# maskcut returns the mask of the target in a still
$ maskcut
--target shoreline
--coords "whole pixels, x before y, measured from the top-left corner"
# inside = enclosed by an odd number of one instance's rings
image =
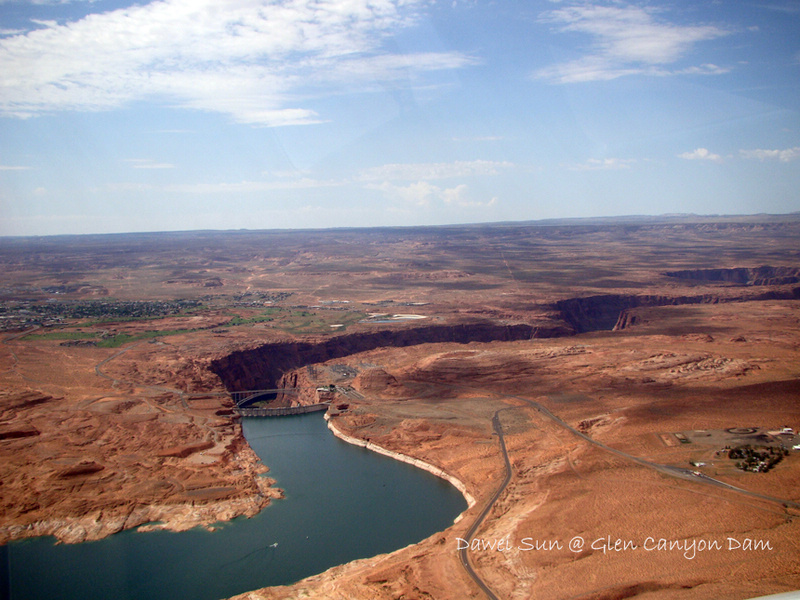
[[[81,516],[68,516],[24,524],[10,524],[0,528],[0,546],[28,539],[43,537],[53,537],[58,543],[75,544],[98,541],[125,531],[145,532],[162,530],[180,532],[199,527],[211,529],[215,523],[226,522],[240,516],[253,517],[268,506],[279,495],[264,492],[249,496],[219,501],[203,505],[184,503],[171,505],[163,504],[142,505],[130,510],[112,514],[101,510]]]
[[[229,521],[239,516],[252,517],[259,513],[275,499],[282,497],[282,489],[273,487],[274,480],[256,477],[259,490],[255,495],[217,501],[202,505],[191,503],[164,504],[156,503],[124,508],[120,506],[118,511],[100,510],[79,516],[70,515],[23,524],[10,523],[0,526],[0,545],[38,537],[53,537],[59,543],[71,544],[96,541],[127,530],[143,532],[158,530],[184,531],[197,527],[211,527],[215,523]],[[438,467],[416,458],[386,449],[373,443],[345,434],[334,425],[326,410],[324,417],[328,428],[334,436],[350,444],[361,447],[424,470],[447,481],[459,491],[467,502],[467,508],[454,519],[454,524],[461,520],[465,512],[472,508],[476,502],[462,481]]]
[[[454,476],[446,472],[442,469],[419,459],[386,449],[373,443],[345,434],[334,425],[327,411],[324,416],[328,428],[334,436],[350,444],[365,448],[374,452],[419,468],[447,481],[459,491],[467,502],[467,508],[454,519],[454,524],[459,522],[463,518],[464,514],[476,504],[475,500],[467,490],[465,484]]]
[[[230,456],[238,467],[228,463],[226,472],[237,467],[252,478],[255,488],[245,495],[202,502],[191,500],[177,502],[155,501],[151,503],[122,502],[112,507],[98,508],[79,515],[69,514],[23,523],[11,521],[0,525],[0,546],[23,540],[41,537],[53,537],[58,543],[71,544],[98,541],[124,531],[146,532],[160,530],[180,532],[199,527],[212,529],[216,523],[227,522],[241,516],[249,518],[259,513],[274,500],[283,498],[283,490],[275,485],[275,480],[265,475],[269,471],[257,457],[244,436],[240,425],[238,435],[245,444],[234,451],[230,449]]]

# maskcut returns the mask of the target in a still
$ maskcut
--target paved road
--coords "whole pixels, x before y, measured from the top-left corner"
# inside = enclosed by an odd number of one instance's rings
[[[505,465],[505,478],[483,510],[476,519],[466,535],[466,539],[469,544],[475,534],[496,502],[505,490],[511,479],[512,472],[501,423],[500,424],[499,413],[505,410],[510,410],[514,407],[509,407],[495,412],[492,420],[493,428],[498,437]],[[469,561],[468,554],[468,547],[459,550],[460,559],[463,567],[474,581],[491,600],[499,600],[497,597],[473,569]]]
[[[572,427],[540,403],[523,397],[507,394],[499,394],[476,389],[467,386],[434,384],[452,389],[478,391],[492,397],[523,402],[534,408],[541,414],[574,435],[604,450],[627,460],[670,476],[716,487],[751,497],[780,504],[787,507],[800,508],[800,503],[786,500],[742,489],[691,470],[652,462],[626,453],[605,444]],[[510,462],[499,417],[499,413],[505,410],[511,410],[518,407],[509,407],[495,412],[492,420],[493,428],[498,437],[506,471],[503,481],[466,534],[466,539],[469,543],[489,513],[510,482],[512,473]],[[474,570],[468,559],[468,547],[459,550],[460,561],[465,570],[490,600],[498,600],[498,598]]]
[[[541,404],[532,400],[512,395],[501,394],[500,397],[522,401],[532,406],[544,416],[566,429],[576,436],[604,450],[628,460],[670,476],[707,484],[751,497],[776,503],[789,507],[800,508],[800,503],[795,502],[757,493],[734,486],[688,469],[655,463],[620,451],[594,439],[566,423]]]

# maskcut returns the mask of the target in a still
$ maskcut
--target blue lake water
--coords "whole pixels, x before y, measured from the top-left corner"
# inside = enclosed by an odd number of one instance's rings
[[[287,584],[345,562],[395,550],[447,528],[466,507],[466,501],[452,485],[424,471],[338,440],[328,431],[321,412],[289,417],[242,420],[246,437],[287,497],[277,500],[252,519],[241,518],[219,525],[215,532],[199,529],[186,532],[123,532],[100,541],[74,545],[56,544],[49,538],[25,540],[0,547],[0,600],[77,599],[215,600],[265,586]]]

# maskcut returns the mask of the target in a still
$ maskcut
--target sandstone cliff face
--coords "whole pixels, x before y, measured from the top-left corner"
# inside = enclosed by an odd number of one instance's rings
[[[774,285],[780,285],[800,283],[800,268],[760,266],[755,268],[703,269],[673,271],[665,273],[667,276],[680,279],[707,282],[721,282],[739,285],[761,286]]]
[[[557,302],[553,305],[563,320],[571,326],[576,334],[594,331],[611,330],[615,327],[625,311],[629,309],[646,306],[659,306],[693,304],[711,304],[720,302],[719,296],[708,294],[693,296],[626,295],[600,295],[569,299]]]
[[[757,301],[800,298],[800,287],[792,288],[787,287],[753,292],[726,294],[708,294],[671,296],[661,295],[599,295],[568,299],[556,302],[553,306],[562,320],[570,326],[574,333],[619,329],[624,327],[626,310],[640,307],[673,306],[695,304],[714,304],[722,302]]]
[[[383,330],[372,333],[361,333],[339,336],[315,342],[286,342],[266,344],[250,350],[239,351],[212,361],[209,367],[222,381],[229,391],[257,389],[274,389],[285,386],[284,374],[309,364],[319,363],[382,347],[404,347],[427,343],[459,343],[524,340],[534,338],[557,337],[571,333],[569,329],[557,322],[541,326],[526,324],[511,324],[507,325],[484,322],[475,322],[456,325],[435,325],[405,329]]]
[[[352,382],[353,387],[363,393],[374,394],[383,397],[402,397],[410,394],[410,391],[391,374],[381,368],[373,368],[359,374]]]
[[[459,343],[505,341],[560,337],[582,333],[625,328],[628,310],[639,307],[673,306],[691,304],[712,304],[727,302],[800,298],[800,287],[785,287],[729,293],[669,296],[665,295],[598,295],[562,300],[550,305],[553,312],[552,320],[534,325],[525,323],[505,324],[481,321],[447,325],[433,325],[342,335],[316,341],[296,341],[269,343],[249,350],[241,350],[211,361],[208,369],[218,376],[229,391],[298,387],[297,383],[287,379],[287,374],[302,367],[382,347],[405,347],[428,343]],[[785,270],[775,269],[773,274],[783,276]]]
[[[295,389],[296,393],[279,393],[277,399],[270,405],[278,407],[282,406],[305,405],[316,404],[319,400],[316,390],[316,384],[310,378],[306,368],[299,368],[283,374],[277,384],[277,388],[282,389]]]
[[[634,315],[630,309],[626,309],[620,312],[617,320],[613,328],[613,331],[621,331],[636,324],[638,319],[636,315]]]

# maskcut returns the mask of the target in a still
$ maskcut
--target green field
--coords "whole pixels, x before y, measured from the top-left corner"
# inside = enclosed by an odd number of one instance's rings
[[[246,317],[236,314],[226,326],[237,326],[271,322],[276,329],[290,333],[307,334],[329,333],[344,330],[349,326],[367,317],[366,313],[358,312],[321,311],[290,309],[275,307],[271,307],[254,316]],[[334,329],[330,326],[339,324],[343,326]]]
[[[100,333],[94,332],[83,332],[57,331],[40,334],[31,334],[24,337],[23,339],[31,341],[38,340],[79,340],[96,341],[96,347],[105,348],[115,348],[130,342],[192,332],[197,330],[191,329],[179,329],[175,330],[162,330],[146,331],[133,334],[121,333],[100,338]]]

